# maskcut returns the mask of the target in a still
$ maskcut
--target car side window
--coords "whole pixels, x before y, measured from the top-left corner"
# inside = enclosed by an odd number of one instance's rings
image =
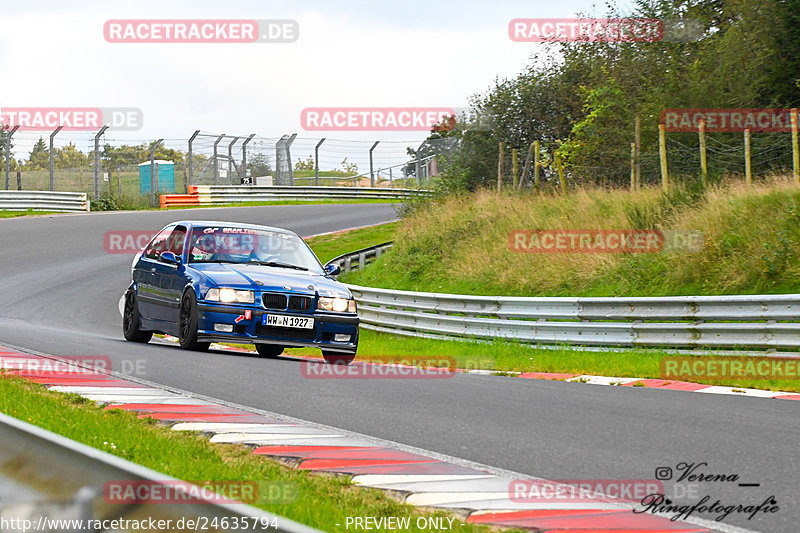
[[[160,255],[167,247],[167,242],[171,234],[175,228],[173,227],[166,228],[156,235],[147,247],[144,254],[146,258],[153,259],[158,259]]]
[[[187,228],[183,226],[177,226],[167,240],[168,245],[167,250],[173,253],[178,257],[181,257],[186,240],[187,234]]]

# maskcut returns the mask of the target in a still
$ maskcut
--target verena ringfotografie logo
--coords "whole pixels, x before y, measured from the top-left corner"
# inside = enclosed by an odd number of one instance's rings
[[[300,119],[302,128],[307,131],[429,131],[436,125],[441,124],[443,120],[449,120],[458,113],[452,108],[424,107],[378,107],[374,108],[360,107],[313,107],[302,109]]]
[[[296,41],[299,36],[299,24],[293,20],[213,19],[200,20],[164,19],[121,19],[106,21],[103,27],[105,41],[112,43],[288,43]]]
[[[511,40],[517,42],[653,42],[660,41],[664,35],[664,26],[661,20],[645,18],[576,18],[558,19],[543,18],[539,19],[514,19],[509,22],[508,33]]]
[[[622,229],[618,230],[598,229],[548,229],[546,230],[514,230],[509,235],[508,245],[512,252],[523,253],[656,253],[664,251],[675,252],[696,252],[701,250],[704,242],[702,233],[697,231],[669,230],[636,230]]]
[[[19,131],[51,131],[61,126],[64,131],[96,131],[105,125],[117,130],[139,130],[143,125],[143,114],[140,109],[127,107],[113,108],[83,107],[3,107],[0,111],[0,123],[11,128],[19,125]]]
[[[456,370],[455,360],[451,357],[440,356],[431,358],[417,357],[388,360],[384,363],[362,362],[356,362],[348,366],[305,360],[301,362],[301,376],[311,379],[443,379],[452,377]]]
[[[576,502],[591,502],[600,499],[609,499],[622,502],[635,503],[640,501],[650,495],[663,493],[663,482],[650,479],[574,479],[572,480],[515,480],[510,482],[508,491],[511,501],[519,503],[547,501]]]
[[[660,117],[660,122],[668,132],[697,132],[701,122],[706,132],[742,132],[746,130],[753,132],[792,132],[792,109],[768,108],[676,108],[662,110]]]

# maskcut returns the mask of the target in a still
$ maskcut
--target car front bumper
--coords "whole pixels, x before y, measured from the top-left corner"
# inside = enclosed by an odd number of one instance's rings
[[[329,351],[337,351],[347,353],[355,353],[357,348],[359,319],[357,315],[316,312],[310,313],[266,310],[258,307],[200,303],[198,307],[198,340],[202,342],[255,343],[269,343],[292,347],[314,347]],[[262,325],[262,316],[267,315],[282,315],[314,319],[314,326],[310,329],[269,326]],[[218,324],[232,326],[233,332],[222,332],[215,329]],[[336,335],[349,335],[349,342],[340,342],[334,340]],[[251,318],[246,319],[246,313],[249,309]]]

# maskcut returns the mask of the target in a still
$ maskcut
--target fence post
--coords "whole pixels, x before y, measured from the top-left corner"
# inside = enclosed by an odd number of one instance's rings
[[[630,173],[630,183],[631,191],[636,191],[636,174],[635,170],[636,164],[635,166],[636,159],[635,155],[636,151],[636,143],[631,141],[631,145],[630,166],[631,164]]]
[[[156,169],[154,161],[154,154],[156,149],[161,143],[164,139],[159,139],[154,142],[150,150],[150,174],[151,202],[151,206],[156,206],[156,191],[158,187],[158,178]]]
[[[534,148],[534,143],[531,143],[528,148],[527,153],[526,160],[523,167],[522,173],[519,180],[518,186],[518,190],[521,190],[523,183],[529,172],[532,155],[532,152]]]
[[[560,156],[556,156],[555,161],[559,177],[561,192],[566,194],[566,186],[563,166],[562,161]]]
[[[242,168],[240,174],[240,182],[247,178],[247,155],[246,148],[248,143],[257,135],[253,133],[243,142],[242,147]],[[255,185],[255,182],[251,180],[251,185]]]
[[[10,170],[10,152],[11,140],[13,135],[18,129],[20,125],[15,125],[13,128],[5,133],[5,190],[8,190],[10,185],[10,180],[9,176]]]
[[[233,171],[234,164],[233,163],[232,152],[232,148],[235,144],[241,137],[235,136],[232,141],[228,146],[228,178],[229,184],[234,185],[231,183]]]
[[[419,188],[421,188],[422,184],[421,171],[421,165],[420,156],[418,152],[416,155],[415,170],[415,172],[418,183]]]
[[[314,185],[317,186],[319,185],[319,163],[318,152],[320,147],[326,139],[321,137],[321,140],[316,144],[314,153],[315,169],[315,178]]]
[[[500,192],[502,188],[503,167],[504,149],[504,145],[501,141],[499,144],[498,171],[497,180],[497,191]]]
[[[50,185],[49,190],[54,191],[54,151],[54,138],[57,133],[64,127],[59,125],[50,135],[49,140],[49,171]]]
[[[641,186],[641,138],[640,115],[635,115],[635,152],[634,156],[635,162],[634,164],[635,168],[635,186],[636,190],[639,190]]]
[[[375,186],[375,178],[373,168],[373,150],[376,148],[380,141],[376,141],[372,146],[369,151],[370,178],[371,187],[374,188]]]
[[[745,161],[745,174],[747,186],[752,184],[751,154],[751,143],[750,130],[745,128],[744,133],[744,139]]]
[[[515,191],[517,190],[519,165],[518,160],[518,149],[513,147],[512,152],[512,190]]]
[[[662,184],[662,188],[663,192],[667,192],[669,188],[666,143],[665,128],[664,124],[659,124],[659,150]]]
[[[534,144],[534,188],[538,191],[540,184],[540,141],[535,139]]]
[[[793,152],[793,171],[795,184],[800,186],[800,147],[798,144],[798,108],[791,108],[791,115],[792,142]]]
[[[117,180],[117,197],[120,198],[122,197],[121,179],[120,175],[120,171],[119,167],[116,168]]]
[[[707,183],[708,170],[707,163],[706,141],[705,134],[705,122],[701,119],[698,125],[698,129],[700,152],[701,174],[701,182],[704,189]]]
[[[200,134],[200,130],[196,130],[193,134],[188,141],[188,153],[187,157],[188,161],[187,165],[188,167],[188,177],[189,183],[194,184],[193,167],[193,142],[196,137]],[[184,192],[188,193],[188,189]]]
[[[22,190],[21,175],[21,171],[17,170],[16,172],[17,190],[20,191]]]
[[[213,175],[214,185],[218,185],[219,172],[218,165],[218,145],[222,140],[225,136],[224,132],[216,140],[213,145],[213,164],[214,166],[213,171]],[[152,180],[152,167],[151,169],[151,182]]]
[[[393,188],[393,182],[392,167],[389,167],[389,172],[390,188]]]
[[[95,191],[95,198],[100,198],[100,165],[99,142],[100,138],[108,128],[110,126],[104,125],[97,133],[94,138],[94,169]]]

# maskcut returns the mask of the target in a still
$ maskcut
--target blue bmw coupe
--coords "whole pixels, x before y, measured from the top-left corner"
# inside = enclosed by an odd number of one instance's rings
[[[132,266],[132,281],[124,297],[123,331],[126,341],[148,342],[155,332],[177,336],[182,349],[207,350],[211,342],[253,343],[261,357],[277,357],[287,347],[318,347],[328,363],[349,364],[354,359],[357,349],[359,320],[356,313],[356,303],[348,289],[331,277],[338,273],[338,267],[324,268],[306,243],[295,233],[279,228],[224,222],[184,221],[173,223],[162,229],[134,259]]]

